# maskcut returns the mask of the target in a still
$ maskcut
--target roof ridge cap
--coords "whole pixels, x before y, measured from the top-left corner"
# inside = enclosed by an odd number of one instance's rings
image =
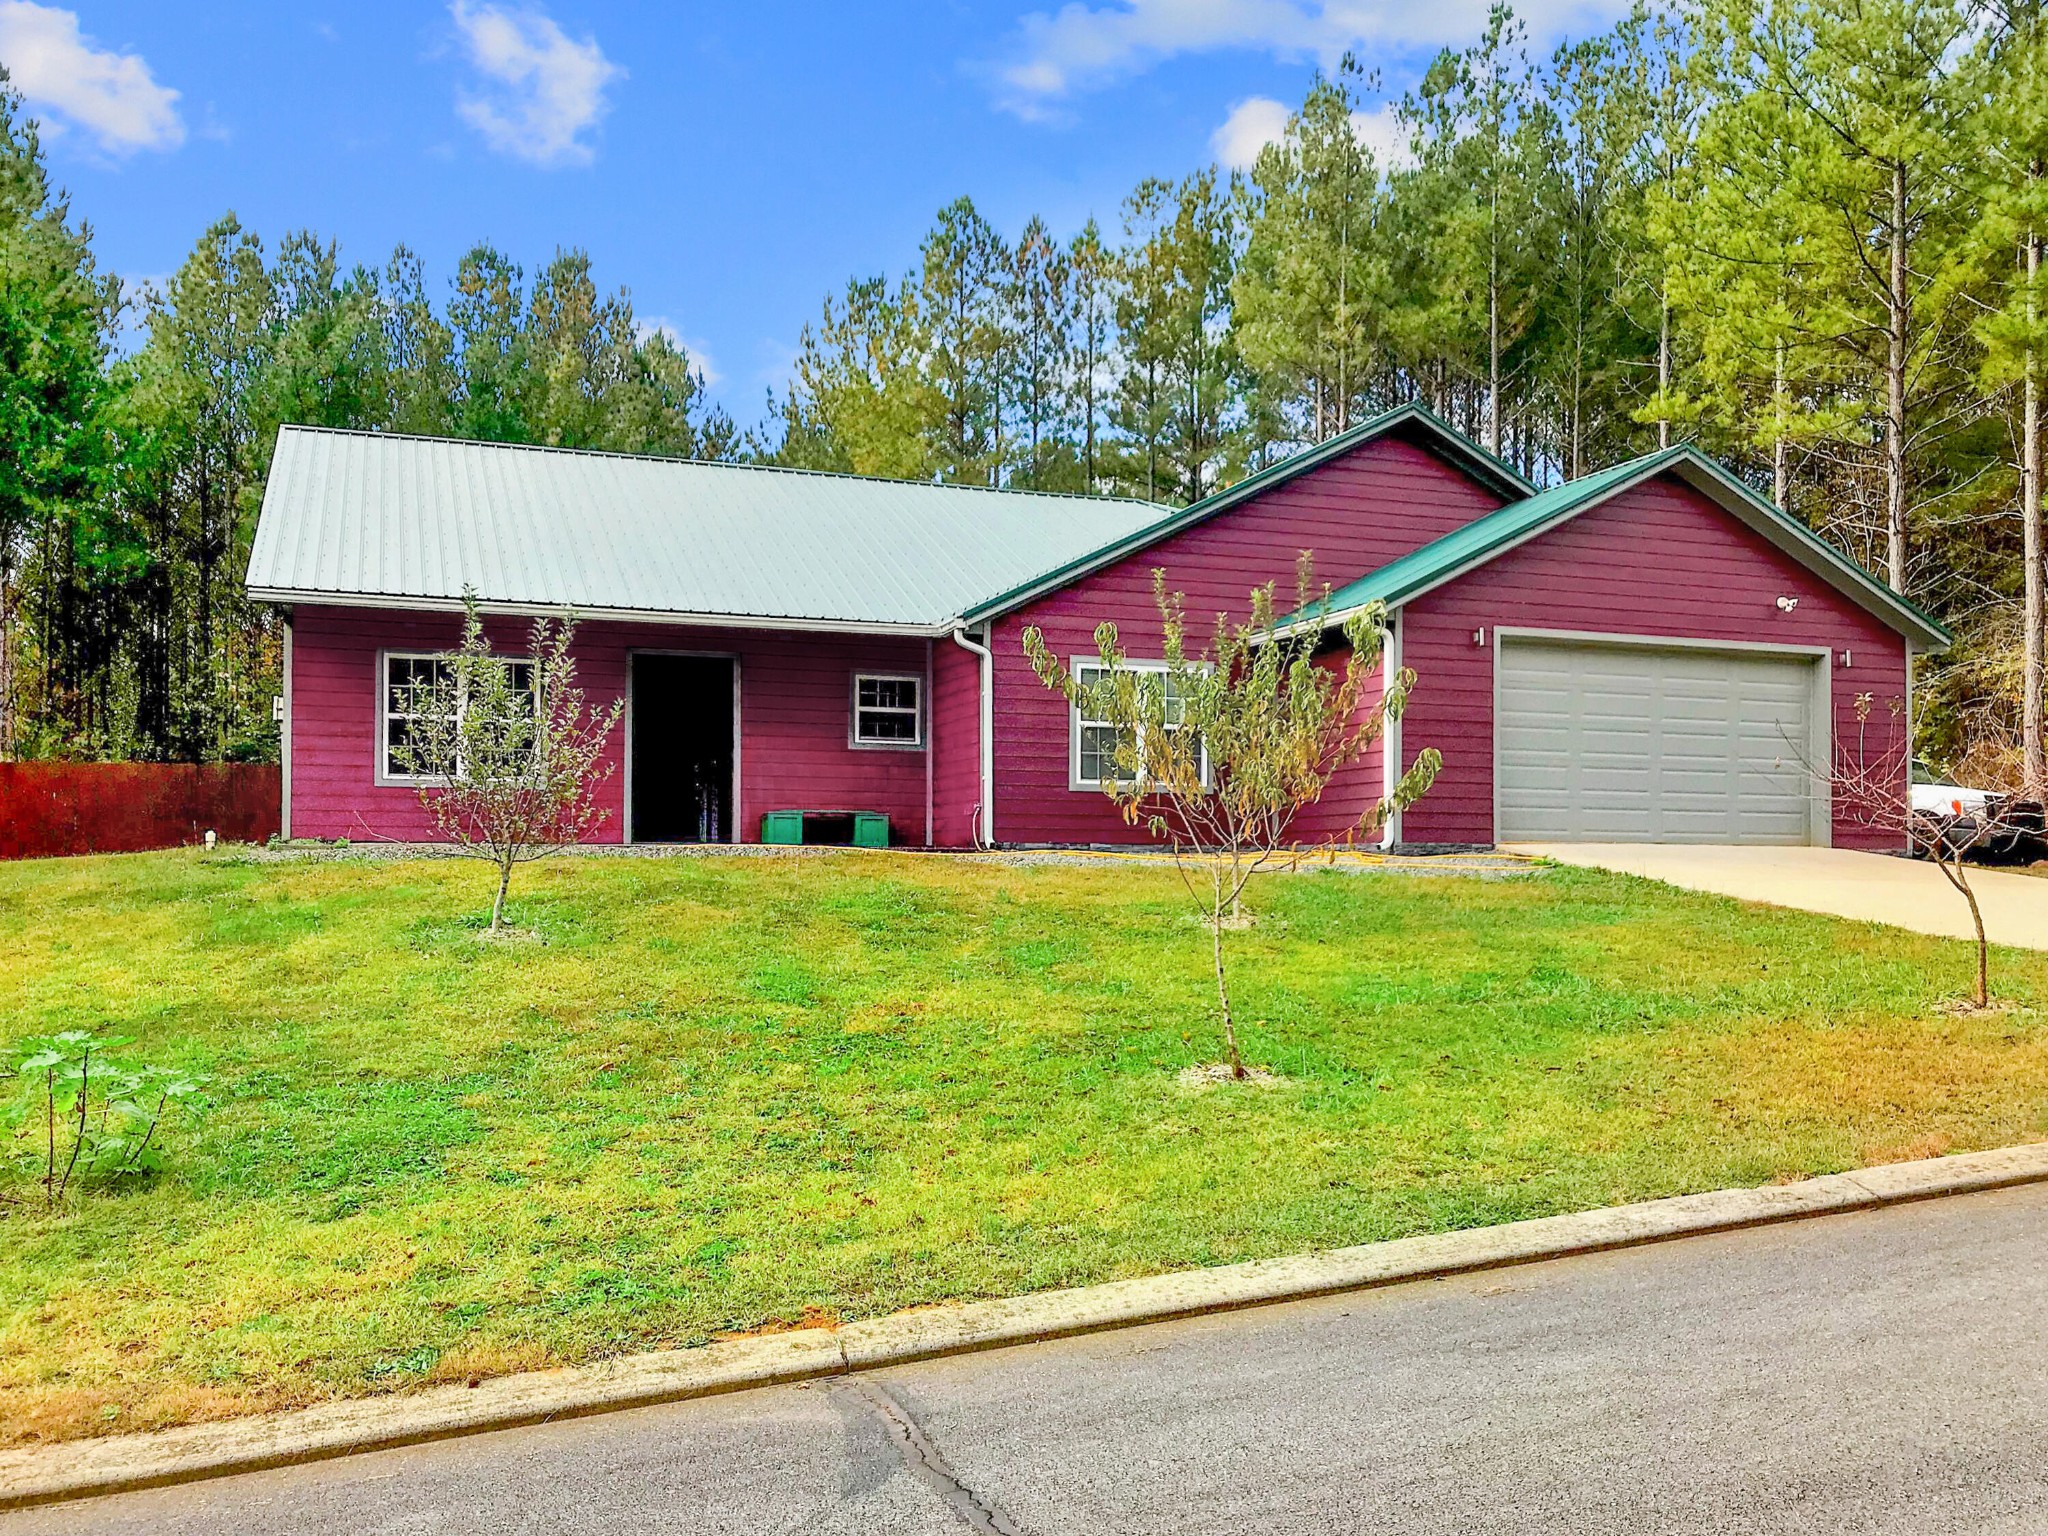
[[[501,440],[297,423],[281,423],[278,431],[317,434],[384,443],[391,442],[488,449],[646,463],[682,465],[708,469],[737,470],[944,491],[975,491],[1001,496],[1026,496],[1140,507],[1171,514],[1176,508],[1130,496],[915,479],[781,465],[547,444],[514,443]]]

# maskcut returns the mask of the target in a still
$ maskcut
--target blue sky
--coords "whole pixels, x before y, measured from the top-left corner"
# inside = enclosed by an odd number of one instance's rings
[[[230,208],[268,241],[303,226],[341,242],[344,258],[380,264],[400,240],[418,250],[438,284],[470,243],[487,238],[531,268],[565,244],[589,249],[600,284],[628,286],[641,317],[669,325],[708,367],[716,394],[743,422],[758,418],[765,388],[781,383],[801,327],[851,274],[902,270],[938,207],[964,191],[1010,234],[1034,211],[1068,234],[1092,214],[1113,228],[1123,196],[1144,175],[1179,176],[1214,158],[1242,158],[1278,126],[1317,68],[1354,47],[1397,96],[1439,45],[1470,40],[1483,22],[1485,0],[1073,0],[1073,4],[860,2],[636,5],[618,0],[353,0],[349,5],[203,0],[0,0],[0,56],[45,128],[50,161],[94,233],[103,266],[138,279],[171,271],[207,222]],[[1535,45],[1602,26],[1619,8],[1610,0],[1534,0],[1521,8]]]

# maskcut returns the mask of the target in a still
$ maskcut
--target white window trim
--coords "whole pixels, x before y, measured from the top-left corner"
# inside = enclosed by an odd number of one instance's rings
[[[848,736],[849,745],[853,750],[874,751],[922,751],[925,746],[926,729],[925,716],[926,696],[925,681],[921,674],[900,672],[856,671],[851,678]],[[890,706],[866,706],[872,712],[912,715],[915,731],[913,738],[902,740],[866,740],[860,736],[860,718],[863,707],[860,702],[861,684],[869,681],[910,683],[916,691],[916,705],[908,710]]]
[[[389,725],[396,718],[389,709],[389,668],[392,661],[429,661],[452,664],[457,653],[450,651],[415,651],[394,649],[379,651],[377,660],[373,742],[375,775],[374,782],[380,786],[411,787],[440,783],[438,776],[389,772]],[[507,664],[533,666],[533,658],[524,655],[495,656]]]
[[[1103,780],[1083,778],[1081,771],[1081,745],[1083,724],[1104,725],[1108,722],[1082,719],[1080,702],[1074,700],[1070,705],[1069,786],[1071,791],[1103,792]],[[1171,670],[1165,661],[1126,660],[1120,664],[1120,670],[1166,676]],[[1071,657],[1068,668],[1077,681],[1084,669],[1100,672],[1105,670],[1099,656]],[[1211,768],[1204,745],[1200,767],[1203,786],[1208,787],[1211,781]]]

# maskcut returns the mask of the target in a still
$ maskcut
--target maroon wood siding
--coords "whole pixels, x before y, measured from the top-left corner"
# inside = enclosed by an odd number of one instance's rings
[[[1154,568],[1165,568],[1171,589],[1185,593],[1191,625],[1206,634],[1219,610],[1243,618],[1252,587],[1273,580],[1284,604],[1292,598],[1296,560],[1304,549],[1314,552],[1318,581],[1340,586],[1498,507],[1501,499],[1416,442],[1382,437],[1218,516],[1031,604],[995,624],[996,839],[1021,843],[1125,843],[1149,840],[1124,824],[1101,792],[1069,788],[1069,706],[1038,683],[1022,653],[1021,636],[1027,625],[1040,625],[1055,653],[1065,658],[1094,655],[1093,630],[1104,619],[1118,623],[1126,652],[1135,659],[1157,657],[1160,627],[1152,589]],[[1327,835],[1343,807],[1364,806],[1379,793],[1376,759],[1334,789],[1328,804],[1303,825],[1304,835]]]
[[[1673,477],[1639,487],[1419,599],[1401,615],[1401,660],[1420,675],[1403,730],[1407,756],[1434,745],[1446,758],[1442,778],[1401,829],[1409,843],[1489,843],[1493,840],[1493,635],[1497,627],[1829,647],[1838,731],[1866,692],[1882,711],[1905,692],[1905,643],[1899,635]],[[1299,552],[1313,551],[1319,579],[1341,585],[1495,509],[1500,499],[1417,441],[1390,435],[1277,486],[1234,509],[1037,600],[994,624],[994,838],[1006,844],[1145,843],[1098,791],[1071,789],[1069,707],[1037,682],[1022,652],[1022,631],[1036,623],[1061,657],[1092,656],[1096,625],[1114,620],[1132,658],[1159,654],[1152,571],[1162,567],[1204,636],[1220,610],[1242,619],[1251,587],[1272,580],[1288,602]],[[979,659],[950,641],[590,622],[579,632],[578,659],[584,691],[597,704],[621,696],[634,649],[734,654],[741,683],[740,837],[756,841],[763,812],[791,807],[884,810],[899,843],[967,846],[980,797]],[[378,784],[380,649],[439,650],[455,641],[454,616],[306,606],[297,611],[292,656],[291,830],[296,836],[417,839],[428,827],[412,788]],[[926,676],[926,750],[877,752],[849,745],[851,677],[859,669]],[[1339,838],[1383,791],[1376,747],[1296,824],[1302,842]],[[622,837],[624,773],[604,784],[605,841]],[[524,625],[493,623],[492,642],[507,652],[524,650]],[[1834,837],[1844,846],[1886,846],[1890,840],[1838,822]],[[1794,614],[1777,610],[1779,595],[1799,597]]]
[[[1360,757],[1334,776],[1320,801],[1298,813],[1292,829],[1295,842],[1307,846],[1349,842],[1361,846],[1376,846],[1381,834],[1361,828],[1362,819],[1383,794],[1384,753],[1381,741],[1369,742]],[[1377,706],[1384,681],[1377,667],[1367,680],[1360,701],[1361,716]],[[1330,658],[1326,665],[1342,666],[1342,655]]]
[[[1674,477],[1664,477],[1631,490],[1409,604],[1401,616],[1401,661],[1419,676],[1401,736],[1405,759],[1432,745],[1443,754],[1444,768],[1428,796],[1406,815],[1401,833],[1405,842],[1483,844],[1493,842],[1493,630],[1495,626],[1830,647],[1836,730],[1853,732],[1855,697],[1870,692],[1879,712],[1906,694],[1905,643],[1900,635]],[[1898,836],[1875,836],[1837,817],[1833,838],[1839,846],[1896,847]],[[1779,595],[1799,598],[1789,615],[1776,607]],[[1486,645],[1473,640],[1481,626],[1488,631]]]
[[[948,639],[936,643],[933,656],[933,694],[931,710],[934,781],[934,845],[957,848],[971,847],[975,839],[975,813],[980,798],[979,717],[980,658]]]
[[[926,640],[588,622],[579,629],[575,649],[579,683],[592,706],[601,707],[624,694],[629,653],[639,649],[736,655],[740,679],[740,840],[757,841],[764,811],[801,808],[881,810],[889,815],[895,842],[924,844],[928,809],[927,753],[919,750],[853,748],[850,744],[851,678],[860,670],[924,674],[931,650]],[[428,836],[429,826],[414,789],[375,782],[380,736],[378,657],[381,650],[440,650],[455,643],[460,623],[454,616],[386,610],[303,606],[295,612],[292,651],[291,831],[296,837],[410,840]],[[623,727],[611,744],[614,770],[598,798],[608,815],[594,841],[618,842],[624,831]],[[493,646],[508,654],[526,650],[527,625],[511,619],[487,624]]]

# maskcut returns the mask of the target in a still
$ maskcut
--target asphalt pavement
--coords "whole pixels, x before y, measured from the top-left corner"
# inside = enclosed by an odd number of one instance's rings
[[[464,1536],[676,1533],[1099,1536],[1127,1533],[1798,1533],[2033,1533],[2048,1526],[2048,1185],[1837,1216],[939,1361],[0,1516],[0,1536]]]

